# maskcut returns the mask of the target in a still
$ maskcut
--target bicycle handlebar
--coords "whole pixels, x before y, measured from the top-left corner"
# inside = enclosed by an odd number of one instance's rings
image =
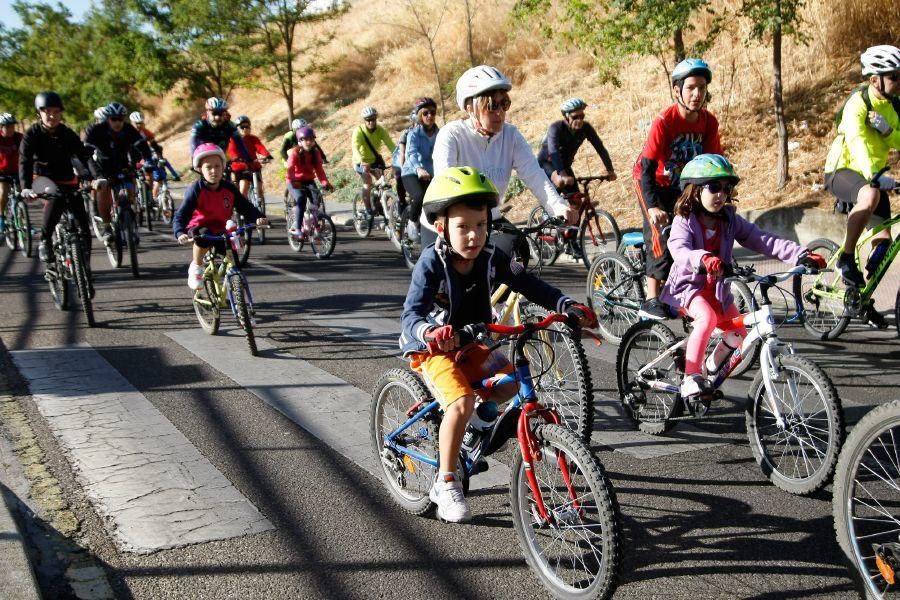
[[[519,228],[511,224],[498,222],[492,223],[492,229],[501,233],[515,233],[517,232],[525,234],[534,233],[542,230],[548,227],[559,227],[565,225],[565,219],[561,217],[548,217],[542,222],[536,225],[529,227],[525,227]]]
[[[570,317],[563,313],[551,313],[544,319],[536,323],[527,323],[513,326],[490,323],[483,323],[467,325],[454,332],[458,349],[474,342],[490,333],[494,333],[506,336],[520,336],[527,332],[547,329],[555,323],[568,323]],[[427,342],[428,352],[433,354],[440,351],[437,342]]]

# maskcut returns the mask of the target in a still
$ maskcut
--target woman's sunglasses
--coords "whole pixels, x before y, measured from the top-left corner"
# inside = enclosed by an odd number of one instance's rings
[[[422,116],[424,117],[435,116],[436,114],[437,113],[433,110],[426,110],[421,112]]]
[[[734,187],[731,183],[725,182],[714,181],[708,183],[703,186],[707,191],[713,194],[716,194],[724,192],[725,194],[729,194],[733,191]]]
[[[511,106],[511,101],[508,96],[504,96],[497,98],[490,96],[484,96],[487,101],[486,109],[491,112],[494,112],[502,109],[505,112],[509,110]]]

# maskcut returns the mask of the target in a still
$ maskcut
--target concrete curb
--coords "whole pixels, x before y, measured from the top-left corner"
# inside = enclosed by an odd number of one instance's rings
[[[764,230],[789,239],[804,245],[817,238],[827,238],[841,245],[846,229],[847,215],[800,207],[785,207],[769,209],[741,211],[738,214]]]
[[[20,501],[13,491],[1,482],[6,481],[5,464],[0,460],[0,589],[4,598],[8,600],[39,600],[41,596],[38,585],[27,554],[24,537],[19,529],[13,514],[13,506]]]

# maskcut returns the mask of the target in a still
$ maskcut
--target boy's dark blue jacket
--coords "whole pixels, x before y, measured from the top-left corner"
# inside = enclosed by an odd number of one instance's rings
[[[414,353],[428,351],[424,336],[429,329],[451,322],[451,317],[460,305],[463,293],[460,283],[461,277],[449,264],[448,249],[444,239],[439,239],[424,249],[415,267],[401,318],[402,331],[399,341],[404,356]],[[486,289],[491,290],[500,283],[505,283],[514,291],[522,293],[530,300],[552,311],[561,312],[570,304],[576,302],[560,291],[527,272],[522,266],[489,242],[476,259],[471,276],[481,276],[486,278],[488,284]],[[490,301],[486,298],[485,311],[481,322],[491,323]]]

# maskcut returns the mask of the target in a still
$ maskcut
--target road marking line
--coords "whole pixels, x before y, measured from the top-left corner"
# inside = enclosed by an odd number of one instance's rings
[[[12,357],[22,375],[28,380],[32,397],[67,456],[88,497],[99,514],[110,519],[109,532],[122,550],[143,554],[170,548],[266,531],[274,528],[243,495],[134,387],[90,346],[82,344],[11,352]]]
[[[197,329],[168,332],[169,337],[208,364],[283,414],[295,423],[358,465],[380,478],[381,470],[374,457],[369,429],[371,394],[287,352],[277,350],[275,346],[265,340],[257,340],[257,346],[263,356],[254,357],[249,355],[243,335],[236,330],[229,331],[227,335],[210,336]],[[509,470],[501,463],[491,460],[490,471],[472,479],[471,490],[509,484]]]

